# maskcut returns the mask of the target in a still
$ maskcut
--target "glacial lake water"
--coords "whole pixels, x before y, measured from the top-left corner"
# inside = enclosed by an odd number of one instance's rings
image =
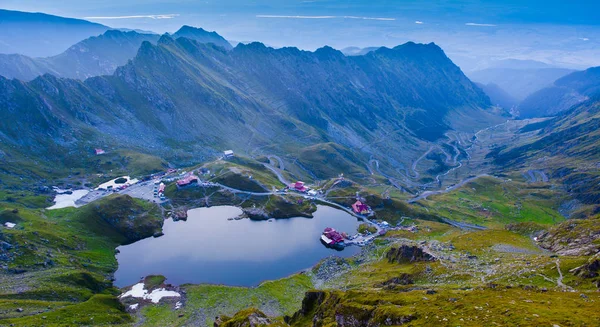
[[[231,220],[242,213],[241,209],[231,206],[212,207],[188,210],[188,221],[178,221],[166,220],[163,228],[164,236],[157,238],[148,238],[129,245],[119,247],[120,252],[117,256],[119,267],[115,274],[115,284],[120,287],[137,283],[142,276],[157,274],[164,275],[169,283],[178,285],[186,283],[204,283],[243,286],[254,286],[263,281],[282,278],[315,265],[320,259],[333,255],[347,257],[357,253],[359,248],[354,246],[338,251],[327,248],[320,242],[320,235],[326,227],[332,227],[342,232],[352,234],[356,233],[359,223],[356,218],[343,211],[325,206],[318,206],[313,218],[295,218],[266,221],[253,221],[249,219]]]

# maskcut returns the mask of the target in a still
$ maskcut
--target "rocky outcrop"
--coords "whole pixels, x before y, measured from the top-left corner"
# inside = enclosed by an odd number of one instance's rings
[[[257,309],[252,308],[250,309],[243,310],[237,313],[233,317],[221,316],[217,317],[214,323],[214,327],[254,327],[271,325],[271,320],[262,312]]]
[[[574,219],[568,220],[554,227],[550,230],[541,234],[537,239],[541,247],[561,255],[570,256],[583,256],[594,255],[600,252],[600,216],[584,219]]]
[[[576,276],[588,279],[591,279],[593,283],[596,287],[600,288],[600,253],[592,257],[591,257],[587,263],[581,266],[575,268],[569,271]]]
[[[121,236],[116,241],[123,244],[128,244],[152,236],[157,236],[161,233],[161,229],[164,221],[158,208],[154,205],[142,202],[127,195],[113,195],[84,206],[80,214],[81,219],[94,226],[98,226],[97,232],[106,235],[117,234]],[[104,226],[98,223],[99,219],[108,225],[108,229]]]
[[[426,252],[421,248],[417,246],[401,245],[400,247],[396,247],[392,248],[387,252],[386,257],[389,263],[406,263],[426,261],[435,261],[435,257],[429,253]]]
[[[393,325],[401,325],[409,322],[415,319],[414,315],[405,313],[407,311],[399,311],[396,305],[390,306],[384,303],[378,303],[377,299],[370,297],[374,295],[366,292],[365,294],[352,292],[345,293],[337,291],[308,291],[302,303],[302,308],[291,317],[285,317],[285,322],[291,325],[302,322],[311,321],[313,327],[329,326],[336,325],[342,327],[373,327]]]
[[[404,273],[400,275],[400,276],[392,278],[376,285],[376,287],[379,287],[392,290],[396,288],[397,286],[401,286],[414,284],[413,276],[409,274]]]
[[[249,218],[253,220],[268,220],[269,216],[267,212],[263,209],[259,208],[244,208],[243,211],[245,215]]]

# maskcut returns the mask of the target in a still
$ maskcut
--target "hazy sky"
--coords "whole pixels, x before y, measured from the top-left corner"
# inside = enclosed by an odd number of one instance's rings
[[[600,64],[600,1],[559,1],[555,0],[537,1],[495,1],[455,0],[450,1],[326,0],[282,1],[270,0],[208,0],[202,1],[180,0],[61,0],[0,0],[0,8],[27,11],[36,11],[70,17],[83,18],[110,26],[148,30],[160,33],[173,32],[184,24],[215,30],[232,41],[261,41],[272,46],[295,46],[310,50],[326,45],[341,48],[349,46],[393,46],[409,41],[438,43],[451,58],[468,70],[486,64],[489,60],[506,58],[533,59],[561,66],[580,68]]]

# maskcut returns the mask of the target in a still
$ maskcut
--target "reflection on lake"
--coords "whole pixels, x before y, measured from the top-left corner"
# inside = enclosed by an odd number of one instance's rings
[[[175,284],[192,283],[208,283],[247,286],[258,285],[261,281],[281,278],[312,266],[321,259],[330,255],[351,256],[360,250],[356,247],[349,247],[340,252],[324,247],[319,239],[325,227],[331,227],[352,234],[356,232],[358,225],[357,219],[343,211],[324,206],[319,206],[312,219],[296,218],[267,221],[237,220],[227,220],[243,213],[239,208],[228,206],[192,209],[188,213],[188,220],[177,222],[166,220],[163,229],[165,235],[158,238],[148,238],[130,245],[119,247],[120,252],[117,256],[119,267],[115,275],[116,279],[115,284],[120,287],[137,283],[142,276],[157,274],[166,276],[169,283]]]

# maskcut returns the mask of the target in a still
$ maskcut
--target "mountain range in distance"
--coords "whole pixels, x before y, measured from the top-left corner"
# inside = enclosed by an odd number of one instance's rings
[[[90,77],[113,74],[117,67],[127,64],[128,60],[132,59],[143,41],[156,42],[160,36],[154,33],[111,29],[107,26],[76,19],[72,19],[38,13],[30,13],[2,10],[0,16],[4,23],[4,29],[0,33],[0,72],[0,76],[28,81],[46,73],[61,77],[75,78],[83,80]],[[509,110],[515,108],[530,95],[552,84],[555,80],[573,71],[573,70],[552,66],[538,61],[528,60],[505,59],[490,62],[486,68],[467,73],[469,77],[481,87],[492,100],[494,104]],[[194,39],[202,43],[213,43],[229,50],[233,49],[231,44],[217,33],[187,26],[172,34],[173,38],[184,37]],[[348,47],[341,50],[347,56],[364,55],[378,49],[378,47]],[[27,49],[27,44],[40,44],[49,41],[53,48],[35,46],[36,52],[46,48],[46,53],[32,53]],[[52,35],[43,34],[51,25]],[[55,53],[62,45],[66,50]],[[16,39],[11,38],[17,33],[22,36]],[[522,106],[527,108],[532,106],[526,102]]]
[[[90,37],[99,35],[110,29],[109,27],[99,24],[80,19],[68,18],[40,13],[34,13],[15,11],[0,9],[0,53],[7,54],[20,54],[32,57],[46,57],[58,55],[63,52],[74,44]]]
[[[565,111],[572,107],[588,100],[600,91],[600,67],[593,67],[586,70],[574,72],[556,80],[549,86],[533,93],[521,102],[518,109],[520,117],[525,118],[553,116]]]
[[[142,42],[147,41],[155,44],[161,35],[139,33],[135,31],[123,31],[110,29],[98,36],[94,36],[81,41],[70,47],[64,52],[54,56],[43,58],[34,58],[18,54],[0,54],[0,75],[9,78],[15,78],[26,82],[44,74],[50,74],[60,77],[74,78],[82,80],[93,76],[108,75],[113,74],[117,67],[124,65],[135,56]],[[188,26],[184,26],[171,37],[185,37],[196,40],[202,43],[212,43],[230,50],[231,44],[215,32],[208,32],[200,28],[195,28]]]

